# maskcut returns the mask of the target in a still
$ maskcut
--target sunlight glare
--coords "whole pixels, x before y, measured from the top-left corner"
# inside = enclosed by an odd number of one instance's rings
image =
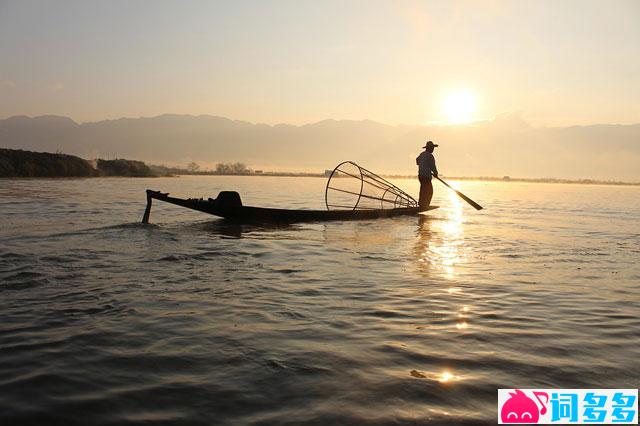
[[[470,122],[473,118],[472,116],[476,109],[476,102],[475,98],[471,93],[463,91],[451,93],[447,96],[442,105],[442,110],[450,124],[464,124]]]

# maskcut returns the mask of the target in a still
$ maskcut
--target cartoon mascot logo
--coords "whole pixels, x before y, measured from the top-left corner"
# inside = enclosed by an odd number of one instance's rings
[[[533,392],[535,397],[540,405],[540,411],[536,402],[516,388],[515,392],[509,392],[510,397],[503,405],[501,411],[501,421],[504,423],[527,423],[525,424],[537,423],[541,414],[544,415],[547,410],[546,405],[549,399],[548,394],[544,392]],[[540,397],[545,397],[545,403],[541,401]]]

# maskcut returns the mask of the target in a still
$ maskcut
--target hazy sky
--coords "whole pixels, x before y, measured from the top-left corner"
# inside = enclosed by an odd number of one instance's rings
[[[83,122],[108,118],[150,116],[164,113],[209,114],[256,122],[301,124],[326,119],[370,119],[387,123],[421,124],[447,121],[442,105],[450,94],[461,92],[473,98],[472,119],[486,119],[505,112],[521,111],[527,121],[542,126],[579,124],[640,122],[640,1],[520,1],[286,1],[58,1],[0,0],[0,116],[52,114],[66,115]]]

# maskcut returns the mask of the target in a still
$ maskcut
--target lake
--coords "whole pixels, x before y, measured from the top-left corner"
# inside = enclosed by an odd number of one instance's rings
[[[276,226],[239,225],[155,201],[149,226],[140,224],[146,201],[144,190],[150,188],[186,197],[215,197],[220,190],[239,190],[245,205],[299,208],[324,208],[324,178],[191,176],[147,179],[110,178],[54,180],[0,180],[0,417],[5,424],[231,424],[495,424],[498,388],[638,388],[640,370],[640,187],[457,181],[459,189],[486,207],[478,213],[436,181],[434,203],[442,207],[424,216],[352,222],[313,223]],[[417,180],[396,180],[408,193],[418,193]]]

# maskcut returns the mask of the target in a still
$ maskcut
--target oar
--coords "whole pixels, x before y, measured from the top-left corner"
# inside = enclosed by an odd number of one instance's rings
[[[472,206],[477,210],[479,210],[483,209],[483,207],[459,191],[450,186],[450,185],[437,176],[433,176],[446,186],[455,192],[460,197]]]

